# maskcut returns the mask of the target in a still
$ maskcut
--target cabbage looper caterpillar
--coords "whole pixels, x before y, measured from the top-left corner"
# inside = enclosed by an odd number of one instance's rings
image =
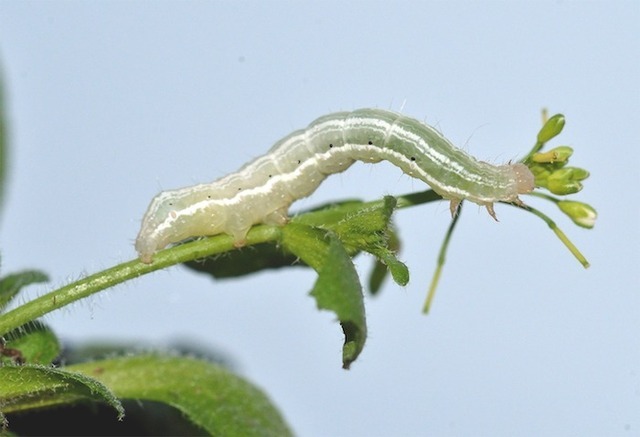
[[[534,188],[534,176],[526,165],[519,163],[498,166],[479,161],[462,150],[455,147],[435,129],[421,122],[391,111],[376,109],[361,109],[351,112],[338,112],[318,118],[305,129],[296,131],[276,143],[269,152],[245,165],[238,171],[210,183],[161,192],[152,201],[145,215],[135,246],[142,262],[151,263],[154,252],[170,244],[192,237],[228,233],[240,247],[251,226],[260,223],[279,225],[286,223],[289,206],[296,200],[310,195],[328,175],[344,171],[356,161],[372,163],[386,160],[399,167],[405,173],[426,183],[437,193],[451,202],[451,210],[454,214],[460,202],[466,199],[486,207],[489,213],[495,218],[493,203],[500,201],[520,203],[518,195],[531,192]]]

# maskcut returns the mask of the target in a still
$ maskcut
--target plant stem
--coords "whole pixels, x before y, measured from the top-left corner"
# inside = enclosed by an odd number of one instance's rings
[[[232,238],[226,235],[219,235],[212,237],[200,239],[166,249],[159,252],[154,256],[154,261],[150,264],[145,264],[137,260],[126,262],[94,274],[50,292],[26,303],[0,316],[0,335],[5,333],[39,317],[97,292],[129,280],[169,266],[197,259],[232,250],[234,247]],[[246,245],[251,245],[279,239],[280,235],[279,228],[271,226],[256,226],[250,231],[246,239]]]
[[[235,249],[232,237],[223,234],[211,237],[202,238],[166,249],[156,253],[152,264],[144,264],[138,260],[134,260],[120,264],[71,283],[28,302],[0,316],[0,336],[28,322],[83,298],[126,281],[167,267],[185,262],[203,258]],[[261,225],[253,227],[247,235],[245,246],[279,240],[281,235],[280,227]],[[398,207],[402,208],[442,199],[430,189],[422,192],[403,195],[398,198]],[[382,201],[369,202],[374,204]]]
[[[397,200],[397,208],[400,209],[414,206],[435,201],[443,200],[441,199],[443,198],[434,191],[429,189],[421,192],[416,193],[412,193],[399,196],[396,196]]]
[[[590,265],[588,261],[585,257],[556,224],[555,222],[542,212],[528,205],[518,205],[504,202],[507,204],[514,206],[532,213],[546,222],[549,227],[574,256],[583,266],[584,268],[588,268]],[[549,200],[555,200],[549,196],[541,195],[539,197],[549,198]]]
[[[425,303],[423,307],[423,313],[427,314],[429,311],[437,289],[442,270],[446,260],[446,254],[452,234],[461,214],[462,208],[464,202],[461,202],[457,209],[457,213],[453,218],[450,224],[440,249],[437,262],[436,269],[432,278]]]

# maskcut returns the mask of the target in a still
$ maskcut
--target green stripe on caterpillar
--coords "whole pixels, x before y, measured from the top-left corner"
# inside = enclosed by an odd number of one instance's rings
[[[282,225],[287,222],[289,206],[296,200],[311,195],[328,175],[344,171],[356,161],[373,163],[385,160],[399,167],[404,173],[423,181],[444,198],[450,200],[453,215],[463,199],[485,206],[494,219],[493,204],[499,201],[521,203],[517,195],[529,193],[534,189],[534,176],[525,164],[493,165],[479,161],[462,150],[455,147],[435,129],[419,121],[391,111],[376,109],[360,109],[352,112],[338,112],[318,118],[305,129],[295,131],[275,144],[269,152],[245,165],[238,171],[210,183],[161,192],[152,201],[144,217],[135,246],[141,260],[150,264],[154,253],[170,244],[192,237],[213,235],[224,233],[231,235],[238,246],[242,245],[249,229],[259,223]]]

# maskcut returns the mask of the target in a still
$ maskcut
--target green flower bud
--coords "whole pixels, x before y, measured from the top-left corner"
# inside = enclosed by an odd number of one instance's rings
[[[559,195],[567,195],[574,194],[580,191],[583,187],[581,183],[577,181],[566,181],[554,179],[548,179],[546,187],[547,189],[554,194]]]
[[[547,142],[559,134],[562,130],[565,124],[565,117],[561,114],[556,114],[547,120],[546,122],[539,132],[537,138],[538,143],[545,143]]]
[[[573,167],[567,167],[563,169],[566,170],[571,170],[571,177],[575,180],[583,180],[589,177],[590,173],[586,170],[581,168]]]
[[[548,179],[551,174],[551,172],[543,168],[539,167],[535,167],[531,169],[535,179],[535,185],[538,187],[547,187],[547,183]]]
[[[559,195],[567,195],[576,193],[582,189],[582,185],[580,181],[586,179],[590,174],[584,169],[572,167],[567,167],[554,171],[547,179],[547,189],[553,193]]]
[[[581,202],[573,201],[568,201],[562,200],[557,203],[558,207],[568,216],[570,217],[573,222],[579,226],[589,229],[593,228],[594,225],[597,218],[597,211],[589,205]]]

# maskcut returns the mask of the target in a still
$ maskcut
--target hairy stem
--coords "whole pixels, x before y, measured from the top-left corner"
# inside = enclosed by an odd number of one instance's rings
[[[126,262],[69,284],[28,302],[8,312],[0,317],[0,335],[5,333],[41,316],[83,298],[126,281],[169,266],[225,252],[234,249],[232,238],[226,235],[219,235],[213,237],[201,239],[177,246],[158,252],[154,257],[153,263],[145,264],[137,260]],[[246,244],[251,245],[279,239],[280,235],[279,228],[271,226],[257,226],[251,230],[247,236]]]

